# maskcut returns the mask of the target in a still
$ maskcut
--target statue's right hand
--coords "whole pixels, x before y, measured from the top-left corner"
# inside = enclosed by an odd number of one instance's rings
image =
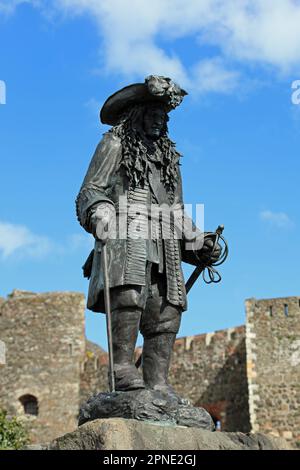
[[[100,239],[98,240],[104,241],[110,238],[114,220],[115,220],[115,211],[114,207],[111,203],[103,202],[98,204],[96,208],[94,209],[90,219],[92,232],[95,238]]]

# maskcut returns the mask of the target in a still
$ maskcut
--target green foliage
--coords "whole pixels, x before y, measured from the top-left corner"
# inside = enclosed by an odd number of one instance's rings
[[[0,450],[16,450],[20,449],[27,444],[29,440],[28,435],[22,424],[16,417],[8,418],[5,411],[0,410]]]

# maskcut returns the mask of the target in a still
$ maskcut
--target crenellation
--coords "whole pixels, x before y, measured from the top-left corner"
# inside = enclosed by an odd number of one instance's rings
[[[196,336],[189,336],[185,338],[185,349],[186,351],[190,350],[193,344],[195,337]]]

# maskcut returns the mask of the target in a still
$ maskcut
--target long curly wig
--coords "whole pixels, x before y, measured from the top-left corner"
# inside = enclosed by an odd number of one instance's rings
[[[121,164],[125,169],[126,175],[128,176],[131,187],[144,186],[147,175],[149,159],[154,159],[158,157],[161,165],[161,180],[163,181],[168,192],[173,193],[175,188],[178,176],[178,167],[180,155],[175,148],[175,143],[169,140],[167,123],[169,119],[166,111],[165,114],[165,122],[160,137],[156,140],[150,140],[146,135],[143,126],[145,112],[150,108],[158,105],[154,103],[148,103],[144,104],[138,104],[133,106],[122,115],[117,125],[109,131],[112,132],[121,139],[123,152],[123,156]]]

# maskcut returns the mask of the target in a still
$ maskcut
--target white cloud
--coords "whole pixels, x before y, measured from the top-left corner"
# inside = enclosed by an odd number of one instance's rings
[[[2,254],[2,258],[6,258],[12,255],[16,254],[22,257],[41,257],[46,255],[52,250],[52,244],[49,238],[32,233],[26,226],[7,223],[5,222],[0,222],[0,253]]]
[[[71,235],[69,238],[69,246],[70,250],[74,251],[83,249],[88,250],[92,250],[94,246],[94,240],[93,236],[87,233],[78,233]]]
[[[232,61],[242,64],[255,62],[265,66],[272,66],[281,73],[296,70],[300,72],[300,5],[298,1],[291,0],[196,0],[142,0],[56,0],[56,6],[68,13],[75,14],[88,13],[97,22],[104,44],[103,56],[106,70],[127,75],[145,76],[150,73],[159,73],[172,76],[184,86],[201,92],[233,90],[238,84],[238,72],[232,70]],[[180,39],[192,35],[199,40],[199,61],[189,70],[184,65],[184,57],[168,53],[158,46],[158,39],[162,37],[171,43],[173,39]],[[215,45],[218,51],[215,57],[203,57],[201,45]]]
[[[193,74],[192,87],[201,93],[214,92],[224,93],[231,92],[237,88],[239,81],[239,74],[237,71],[226,69],[226,65],[221,58],[214,58],[200,61],[193,69]]]
[[[293,226],[293,223],[287,214],[283,212],[273,212],[269,210],[265,210],[260,212],[260,216],[261,220],[265,221],[279,228],[289,228]]]
[[[35,0],[0,0],[0,11],[6,8],[11,10],[20,3],[29,2],[44,9],[46,5],[50,6],[60,14],[70,16],[86,14],[95,22],[102,40],[101,48],[102,72],[121,74],[127,78],[141,78],[150,73],[170,75],[183,86],[194,92],[230,92],[239,86],[239,76],[244,65],[259,65],[282,74],[300,73],[300,0],[187,0],[109,0],[50,0],[46,3]],[[187,37],[194,38],[199,56],[190,68],[186,67],[184,57],[175,52],[171,52],[161,46],[161,38],[171,51],[173,40],[180,40]],[[215,57],[209,57],[202,47],[210,44],[216,48]]]
[[[13,224],[0,221],[0,257],[4,260],[10,257],[17,257],[18,259],[29,258],[42,258],[54,254],[62,256],[66,256],[74,253],[83,251],[87,253],[93,248],[94,240],[92,236],[86,233],[76,233],[67,237],[65,241],[61,241],[58,243],[45,236],[35,234],[27,227],[23,225]]]

